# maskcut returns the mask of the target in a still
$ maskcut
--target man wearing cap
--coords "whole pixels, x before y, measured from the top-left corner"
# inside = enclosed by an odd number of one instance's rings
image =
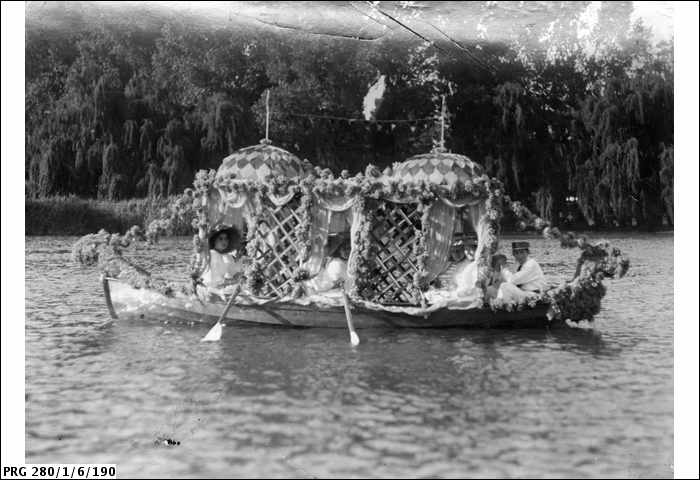
[[[546,286],[544,274],[538,263],[533,259],[529,257],[529,242],[512,242],[512,248],[513,254],[518,264],[517,270],[514,274],[506,270],[502,273],[506,281],[501,284],[498,291],[497,297],[508,303],[518,302],[542,292]]]

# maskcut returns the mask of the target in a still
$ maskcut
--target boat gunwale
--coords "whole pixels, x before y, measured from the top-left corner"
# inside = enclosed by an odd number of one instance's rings
[[[418,315],[401,312],[394,312],[368,309],[358,305],[352,307],[356,316],[369,318],[388,327],[409,328],[432,328],[467,327],[500,328],[505,327],[517,328],[535,324],[542,327],[556,325],[563,322],[551,321],[547,318],[548,305],[539,305],[521,310],[509,311],[495,311],[489,308],[468,309],[458,309],[440,308],[428,313]],[[227,320],[240,321],[251,324],[275,324],[299,327],[320,327],[329,326],[320,321],[318,325],[304,325],[288,320],[284,313],[298,316],[304,313],[323,313],[345,317],[343,306],[323,306],[316,304],[302,305],[287,301],[271,301],[263,304],[233,304],[237,312],[262,312],[275,318],[277,322],[263,321],[247,318],[227,318]],[[137,288],[122,280],[115,278],[105,278],[105,297],[108,302],[112,302],[111,287],[109,283],[113,282],[134,292],[146,292],[157,295],[166,303],[170,300],[177,301],[197,301],[204,305],[224,308],[225,302],[204,302],[198,295],[190,294],[189,296],[182,294],[175,297],[169,297],[156,290],[148,288]],[[197,314],[215,318],[214,314],[206,312],[201,313],[171,304],[168,309],[190,315]]]

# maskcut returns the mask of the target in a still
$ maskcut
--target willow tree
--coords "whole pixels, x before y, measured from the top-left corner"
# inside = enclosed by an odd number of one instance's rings
[[[663,208],[662,191],[659,172],[662,168],[662,162],[672,163],[672,154],[666,154],[666,142],[672,142],[673,121],[672,112],[672,86],[655,72],[639,72],[633,76],[614,77],[598,84],[575,114],[572,124],[572,134],[575,144],[573,178],[580,207],[590,223],[601,221],[607,225],[615,222],[633,224],[639,221],[658,223],[660,219],[659,210]]]
[[[660,147],[659,161],[660,163],[659,178],[662,190],[661,191],[661,197],[664,203],[668,220],[672,225],[674,222],[674,170],[673,165],[674,161],[673,154],[673,146],[669,147],[662,143]]]
[[[42,155],[41,160],[38,166],[38,175],[36,179],[37,196],[45,196],[63,194],[69,193],[72,189],[72,148],[70,140],[64,137],[53,138],[46,152]]]
[[[118,185],[113,180],[117,175],[121,175],[120,149],[112,137],[103,152],[102,161],[102,170],[98,187],[98,197],[114,200],[121,196],[121,192],[117,189]]]

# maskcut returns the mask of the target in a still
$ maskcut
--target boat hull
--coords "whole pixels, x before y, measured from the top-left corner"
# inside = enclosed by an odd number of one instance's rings
[[[351,312],[355,328],[376,328],[380,327],[423,328],[463,327],[480,328],[544,328],[560,323],[547,320],[547,305],[521,311],[507,312],[494,312],[490,309],[462,310],[441,309],[424,316],[369,310],[355,306]],[[226,308],[225,302],[204,302],[196,296],[177,295],[170,297],[149,289],[136,289],[125,283],[112,279],[103,279],[104,293],[111,315],[116,318],[146,319],[190,323],[194,322],[214,325]],[[233,304],[225,316],[225,324],[244,323],[279,325],[303,327],[348,328],[343,307],[324,307],[312,305],[305,306],[291,303],[274,302],[263,305],[247,305]]]

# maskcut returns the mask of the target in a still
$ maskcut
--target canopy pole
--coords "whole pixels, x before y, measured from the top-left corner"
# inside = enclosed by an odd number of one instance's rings
[[[446,106],[445,101],[445,96],[443,93],[442,98],[441,121],[441,126],[440,149],[444,151],[445,143],[444,137],[445,123]]]
[[[269,107],[269,99],[270,95],[269,88],[266,93],[266,125],[265,138],[268,142],[269,140],[269,116],[270,112]]]

